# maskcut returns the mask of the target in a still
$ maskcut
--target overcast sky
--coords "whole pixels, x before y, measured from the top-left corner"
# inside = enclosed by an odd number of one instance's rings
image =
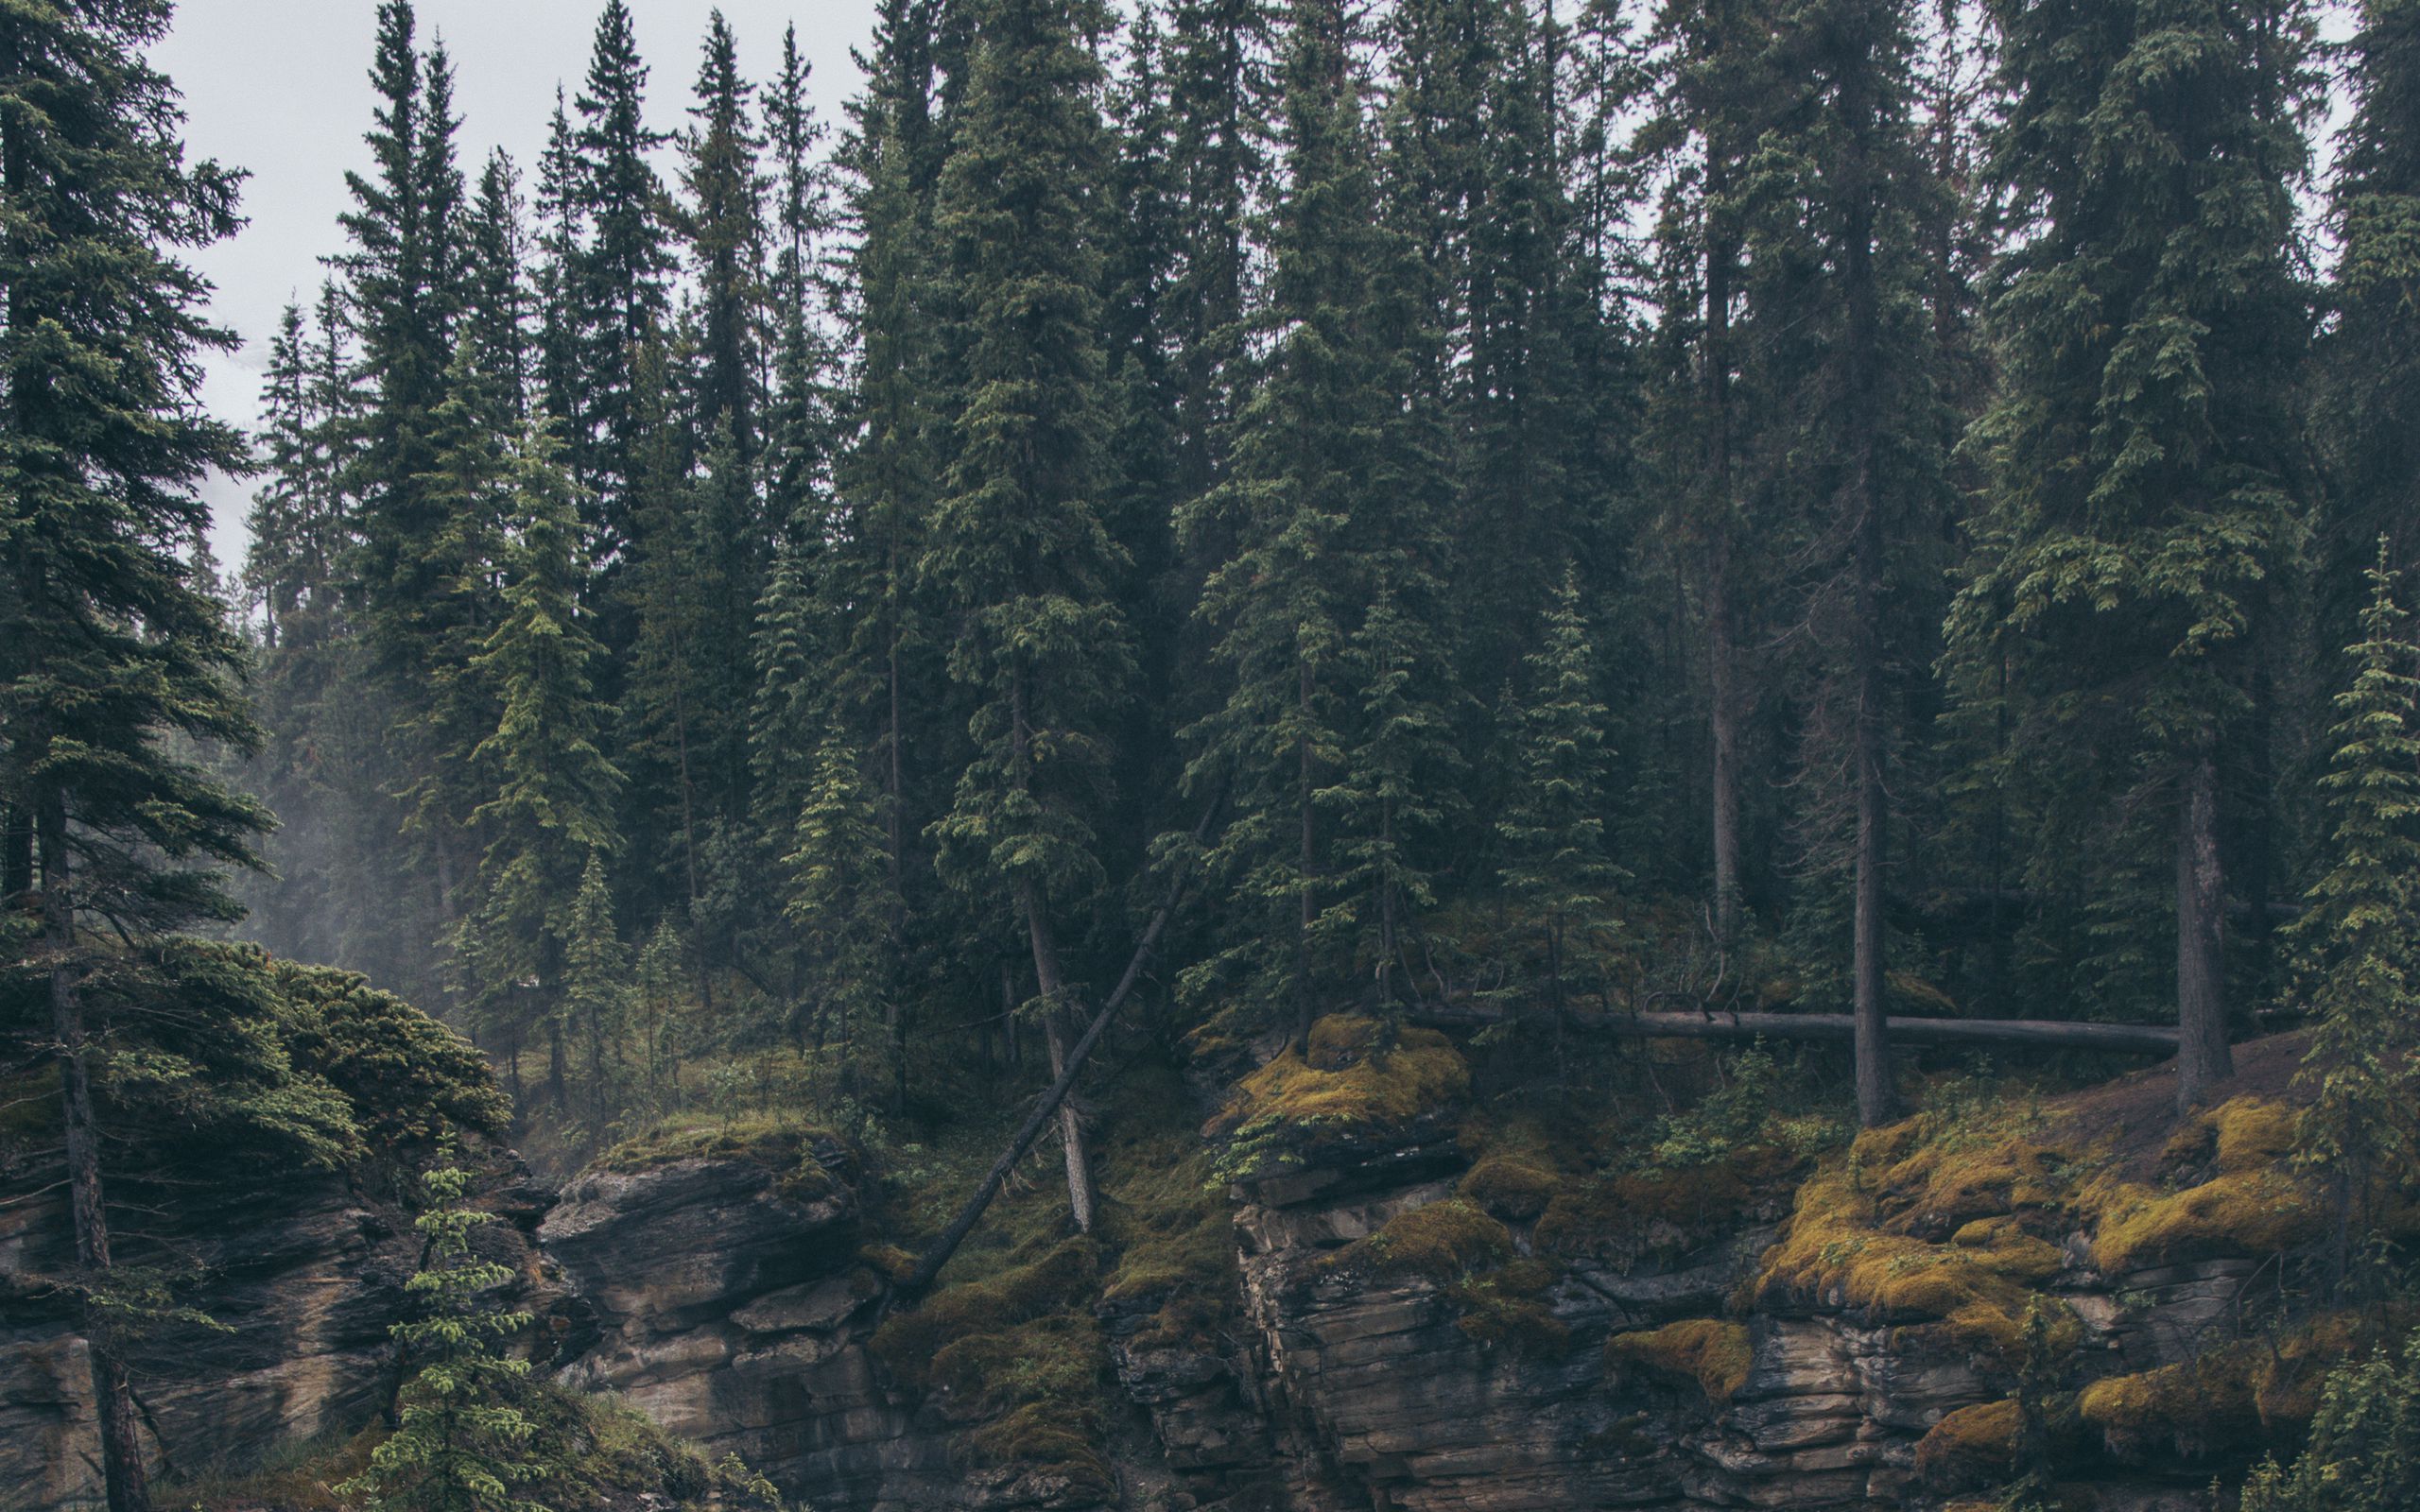
[[[152,55],[185,95],[190,153],[251,170],[243,206],[251,223],[236,238],[199,254],[199,266],[217,286],[216,314],[246,338],[242,352],[212,365],[206,394],[214,412],[244,425],[254,419],[266,344],[286,301],[313,298],[323,273],[319,260],[342,247],[337,217],[347,204],[342,174],[369,166],[363,141],[374,101],[368,83],[376,0],[179,0],[173,30]],[[461,153],[472,179],[492,146],[503,146],[529,176],[542,147],[558,81],[576,94],[584,74],[600,0],[417,0],[421,39],[442,35],[457,68]],[[848,51],[869,34],[875,0],[720,0],[752,79],[772,76],[784,29],[795,20],[819,116],[832,125],[858,80]],[[651,70],[648,100],[651,126],[667,130],[683,125],[712,0],[631,0],[639,46]],[[216,516],[216,549],[230,569],[240,563],[248,486],[219,481],[207,490]]]

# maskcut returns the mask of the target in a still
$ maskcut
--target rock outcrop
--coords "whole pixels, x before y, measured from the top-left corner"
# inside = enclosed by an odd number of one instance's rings
[[[1331,1141],[1231,1188],[1233,1260],[1183,1324],[1169,1311],[1201,1278],[1173,1263],[1149,1286],[1096,1272],[1089,1240],[1048,1251],[1082,1279],[1078,1317],[981,1311],[1028,1307],[1008,1291],[961,1293],[959,1324],[999,1322],[984,1371],[1041,1374],[1046,1363],[1013,1353],[1024,1329],[1077,1341],[1099,1363],[1080,1452],[1024,1455],[998,1397],[898,1352],[869,1180],[838,1143],[795,1133],[762,1147],[677,1147],[579,1175],[557,1197],[507,1179],[494,1241],[544,1306],[538,1348],[567,1383],[614,1392],[711,1453],[733,1452],[820,1512],[1072,1512],[1088,1507],[1512,1512],[1581,1507],[1938,1509],[2008,1479],[2023,1351],[2056,1349],[2060,1448],[2109,1512],[2202,1508],[2212,1473],[2303,1406],[2336,1336],[2286,1331],[2266,1311],[2277,1279],[2272,1229],[2238,1242],[2218,1204],[2257,1184],[2280,1124],[2257,1097],[2169,1139],[2164,1090],[2150,1083],[2073,1110],[2105,1157],[2089,1164],[1996,1146],[1969,1121],[1949,1140],[1889,1130],[1817,1165],[1801,1156],[1715,1194],[1703,1174],[1668,1192],[1597,1182],[1584,1224],[1521,1159],[1465,1147],[1469,1126],[1418,1105],[1387,1132]],[[243,1205],[180,1218],[212,1276],[207,1306],[234,1331],[145,1375],[144,1401],[172,1459],[359,1423],[388,1390],[386,1332],[415,1254],[403,1211],[332,1178],[262,1185]],[[52,1506],[85,1492],[81,1348],[55,1305],[17,1294],[0,1333],[0,1504]],[[11,1275],[53,1270],[63,1224],[40,1201],[0,1210],[0,1254]],[[916,1337],[934,1359],[950,1351],[947,1333]]]
[[[389,1326],[404,1314],[405,1287],[422,1254],[410,1211],[392,1194],[363,1186],[358,1174],[247,1169],[239,1165],[206,1193],[162,1202],[131,1253],[197,1279],[181,1300],[212,1319],[211,1328],[163,1321],[147,1328],[130,1361],[141,1415],[159,1470],[182,1477],[247,1464],[273,1447],[359,1428],[381,1409],[394,1386]],[[96,1498],[89,1361],[67,1296],[37,1280],[71,1273],[73,1255],[63,1191],[51,1190],[52,1165],[39,1161],[7,1174],[15,1200],[0,1203],[0,1506],[43,1509]],[[476,1153],[489,1174],[481,1204],[504,1220],[478,1231],[481,1253],[513,1268],[543,1327],[529,1345],[543,1356],[581,1344],[579,1316],[536,1247],[535,1230],[553,1195],[504,1150]]]

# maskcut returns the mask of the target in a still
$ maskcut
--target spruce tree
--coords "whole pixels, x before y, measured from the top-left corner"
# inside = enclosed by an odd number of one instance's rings
[[[2290,383],[2308,344],[2308,315],[2292,271],[2293,190],[2307,160],[2299,121],[2310,91],[2308,15],[2292,0],[2235,7],[2196,0],[2148,0],[2073,12],[1993,5],[2010,105],[1994,146],[1992,174],[2030,235],[2003,259],[1991,306],[2003,369],[2003,393],[1969,438],[1989,473],[1982,518],[1948,627],[1955,688],[1972,707],[1993,706],[2004,674],[2011,747],[2056,784],[2055,803],[2089,816],[2147,779],[2162,796],[2172,860],[2180,1106],[2189,1107],[2231,1069],[2224,988],[2221,760],[2245,742],[2275,586],[2301,546]],[[2031,873],[2040,886],[2098,858],[2037,847]],[[2152,861],[2118,838],[2119,857]]]
[[[683,210],[682,230],[689,245],[701,330],[693,404],[707,435],[727,427],[743,462],[752,461],[762,448],[758,432],[765,243],[764,181],[756,161],[762,146],[751,118],[752,88],[738,71],[735,37],[719,9],[711,11],[690,113],[695,124],[681,137],[682,180],[689,198]],[[743,550],[752,543],[745,538],[725,542],[726,549]]]
[[[622,1063],[621,1051],[629,1017],[629,962],[614,920],[614,908],[601,851],[590,851],[564,925],[564,1015],[579,1030],[584,1044],[592,1131],[601,1134],[614,1109],[621,1105],[621,1090],[614,1085]]]
[[[2390,535],[2397,566],[2410,566],[2420,547],[2420,9],[2405,0],[2370,0],[2356,9],[2357,26],[2344,53],[2353,109],[2342,133],[2330,210],[2342,250],[2332,293],[2338,321],[2325,342],[2313,413],[2339,502],[2324,544],[2325,582],[2341,586],[2325,607],[2333,625],[2345,625],[2360,609],[2354,571],[2381,531]]]
[[[374,1449],[364,1473],[337,1486],[339,1495],[360,1498],[366,1512],[547,1512],[544,1505],[521,1493],[547,1470],[530,1445],[535,1426],[515,1403],[529,1372],[528,1363],[502,1353],[510,1338],[531,1325],[531,1314],[497,1307],[485,1295],[514,1279],[510,1266],[476,1257],[472,1235],[497,1216],[468,1206],[472,1175],[460,1167],[450,1133],[422,1182],[427,1205],[414,1223],[423,1239],[424,1260],[405,1289],[423,1315],[389,1329],[415,1372],[397,1396],[397,1429]]]
[[[144,1455],[112,1305],[112,1232],[92,1078],[98,1055],[85,1010],[86,983],[116,952],[103,937],[144,937],[237,913],[214,867],[251,864],[265,812],[221,784],[185,741],[251,747],[258,736],[233,681],[242,652],[216,604],[199,592],[181,556],[210,525],[196,486],[212,468],[241,472],[248,458],[239,435],[206,416],[196,390],[203,356],[236,344],[202,312],[209,286],[180,256],[234,233],[238,173],[184,156],[177,92],[146,58],[168,28],[167,4],[67,2],[13,12],[0,33],[0,812],[10,818],[0,873],[6,906],[38,918],[53,1053],[60,1080],[67,1188],[102,1469],[111,1512],[142,1512],[149,1503]]]
[[[969,895],[1006,894],[1031,955],[1054,1070],[1069,1045],[1078,998],[1061,939],[1063,927],[1106,884],[1101,829],[1119,711],[1133,666],[1128,628],[1114,594],[1128,564],[1106,525],[1098,194],[1108,163],[1094,97],[1099,79],[1068,0],[987,0],[964,113],[943,178],[939,220],[961,315],[965,404],[955,421],[955,454],[921,564],[959,621],[949,672],[977,700],[969,729],[977,748],[936,831],[952,881]],[[1094,1202],[1079,1118],[1069,1106],[1061,1120],[1071,1200],[1079,1228],[1092,1228]]]
[[[670,313],[666,278],[673,266],[665,216],[668,198],[649,158],[667,135],[645,125],[645,92],[649,71],[638,53],[629,0],[607,0],[596,26],[586,82],[574,100],[579,121],[568,142],[576,154],[564,193],[569,226],[585,232],[585,243],[566,268],[564,295],[576,314],[579,396],[569,455],[579,483],[594,500],[594,557],[607,564],[597,590],[599,603],[610,602],[618,573],[611,563],[635,539],[640,453],[646,443],[635,380],[637,355]],[[627,646],[628,626],[613,617],[605,623],[609,649]]]
[[[516,447],[502,618],[471,662],[492,692],[498,721],[474,756],[496,776],[492,795],[470,815],[471,832],[483,845],[476,879],[477,906],[471,918],[486,948],[489,988],[510,994],[522,980],[535,981],[539,1000],[527,1006],[549,1031],[551,1089],[560,1102],[562,1070],[562,1018],[566,908],[591,852],[615,849],[614,805],[623,778],[601,747],[611,712],[596,696],[595,680],[601,652],[579,603],[578,525],[573,489],[548,435],[533,426]]]
[[[860,754],[838,720],[829,722],[815,750],[812,782],[801,807],[786,863],[792,875],[784,915],[804,937],[810,1021],[799,1028],[819,1047],[836,1040],[840,1047],[843,1094],[862,1097],[877,1079],[898,1086],[906,1074],[902,1047],[895,1041],[878,1051],[871,1041],[876,1029],[903,1022],[890,1003],[899,942],[890,935],[894,915],[889,904],[889,853],[876,794],[864,776]],[[890,1076],[867,1075],[886,1056],[891,1064]]]
[[[1559,1029],[1564,1008],[1570,933],[1608,918],[1622,873],[1605,851],[1605,814],[1611,801],[1604,733],[1610,715],[1597,694],[1595,661],[1577,570],[1568,567],[1543,621],[1541,644],[1527,659],[1528,687],[1513,727],[1514,768],[1511,797],[1497,829],[1506,858],[1498,875],[1507,891],[1536,914],[1535,922],[1545,947],[1548,998]]]
[[[1288,14],[1284,112],[1288,188],[1275,212],[1271,300],[1262,317],[1270,341],[1230,438],[1231,475],[1180,516],[1189,551],[1226,550],[1205,582],[1197,613],[1216,637],[1210,653],[1226,685],[1222,704],[1185,731],[1194,750],[1185,783],[1198,796],[1223,790],[1233,814],[1204,860],[1236,909],[1220,952],[1187,974],[1193,993],[1233,983],[1254,1008],[1290,1016],[1295,1035],[1306,1036],[1322,994],[1338,981],[1357,902],[1340,894],[1338,800],[1326,799],[1365,728],[1359,692],[1393,683],[1372,664],[1356,669],[1354,639],[1384,587],[1425,610],[1442,552],[1437,521],[1423,507],[1434,488],[1412,414],[1395,399],[1412,381],[1404,343],[1412,279],[1388,276],[1408,263],[1409,244],[1378,218],[1376,164],[1351,73],[1345,16],[1324,0],[1300,0]],[[1418,697],[1438,696],[1440,680],[1426,675]]]
[[[2420,965],[2412,935],[2420,923],[2420,649],[2411,639],[2408,614],[2395,603],[2389,540],[2381,536],[2360,642],[2345,650],[2356,670],[2350,686],[2337,696],[2330,771],[2320,780],[2333,825],[2323,871],[2308,890],[2307,909],[2290,929],[2301,956],[2301,994],[2318,1023],[2306,1055],[2305,1080],[2316,1093],[2302,1125],[2304,1157],[2326,1184],[2333,1211],[2335,1280],[2342,1285],[2378,1215],[2378,1205],[2408,1169],[2412,1143],[2411,1099],[2419,1084]]]

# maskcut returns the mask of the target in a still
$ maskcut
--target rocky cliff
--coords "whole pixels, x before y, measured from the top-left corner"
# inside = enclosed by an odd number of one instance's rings
[[[2327,1329],[2279,1310],[2281,1256],[2308,1228],[2274,1177],[2289,1045],[2252,1048],[2234,1099],[2174,1137],[2156,1072],[2083,1097],[2023,1108],[1971,1105],[1805,1159],[1760,1147],[1725,1169],[1574,1184],[1541,1148],[1512,1148],[1416,1095],[1390,1128],[1356,1127],[1229,1187],[1230,1263],[1121,1296],[1119,1269],[1093,1286],[1087,1328],[1107,1366],[1088,1454],[1046,1466],[996,1453],[1000,1406],[923,1362],[964,1348],[958,1334],[1051,1312],[1028,1270],[927,1301],[944,1314],[906,1363],[885,1352],[884,1280],[837,1147],[804,1193],[776,1160],[708,1155],[578,1179],[541,1237],[603,1322],[603,1340],[571,1368],[582,1383],[624,1391],[683,1433],[740,1452],[787,1490],[832,1509],[1195,1506],[1411,1509],[1942,1507],[2008,1480],[2028,1349],[2053,1378],[2038,1404],[2085,1505],[2135,1509],[2200,1507],[2210,1481],[2261,1444],[2290,1442],[2326,1352]],[[1212,1330],[1170,1328],[1167,1314],[1184,1285],[1208,1282]],[[987,1356],[1001,1373],[1050,1369],[1045,1343]],[[1214,1137],[1249,1139],[1250,1109],[1213,1125]]]
[[[1984,1496],[2011,1476],[2021,1418],[2032,1414],[2083,1506],[2182,1512],[2264,1445],[2290,1445],[2348,1325],[2294,1304],[2290,1260],[2313,1221],[2282,1167],[2292,1044],[2253,1045],[2222,1106],[2177,1129],[2159,1072],[2039,1103],[1979,1090],[1844,1146],[1745,1096],[1736,1127],[1666,1125],[1663,1145],[1623,1161],[1598,1158],[1634,1114],[1485,1115],[1460,1051],[1438,1036],[1375,1046],[1362,1029],[1330,1026],[1308,1058],[1282,1056],[1246,1075],[1203,1133],[1105,1146],[1103,1233],[1059,1233],[1046,1177],[1012,1204],[1002,1235],[913,1310],[890,1305],[895,1198],[846,1143],[799,1128],[734,1141],[706,1126],[582,1172],[552,1200],[505,1181],[500,1243],[549,1302],[545,1340],[569,1384],[615,1392],[713,1453],[732,1452],[820,1512],[1221,1507],[1246,1509],[1938,1508]],[[163,1376],[146,1397],[165,1451],[189,1456],[360,1421],[385,1386],[384,1326],[411,1259],[396,1212],[333,1183],[270,1184],[214,1253],[213,1310],[236,1326],[207,1368]],[[52,1506],[82,1487],[78,1348],[62,1320],[12,1306],[0,1347],[0,1503]],[[20,1270],[58,1230],[40,1205],[0,1212],[0,1251]]]

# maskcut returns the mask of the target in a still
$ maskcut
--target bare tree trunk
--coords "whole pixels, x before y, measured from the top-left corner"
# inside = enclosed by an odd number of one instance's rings
[[[1316,863],[1313,755],[1309,740],[1297,742],[1299,816],[1300,820],[1295,954],[1295,1039],[1307,1058],[1311,1027],[1315,1015],[1314,995],[1311,978],[1311,940],[1316,913],[1311,883]],[[1314,671],[1309,662],[1299,662],[1299,712],[1307,726],[1314,695]]]
[[[1853,934],[1854,1069],[1861,1127],[1876,1127],[1896,1112],[1886,1021],[1887,955],[1883,884],[1888,856],[1889,808],[1883,769],[1886,756],[1884,636],[1880,621],[1884,585],[1883,499],[1876,464],[1879,321],[1873,262],[1873,187],[1863,149],[1865,134],[1877,125],[1858,70],[1852,65],[1841,108],[1852,148],[1841,263],[1847,320],[1847,424],[1852,481],[1849,504],[1856,512],[1854,538],[1855,775],[1857,805]]]
[[[1020,884],[1019,891],[1037,974],[1037,986],[1046,1005],[1043,1022],[1054,1080],[1065,1074],[1069,1057],[1068,1009],[1061,995],[1064,985],[1049,923],[1037,889],[1029,884]],[[1094,1186],[1084,1143],[1080,1113],[1073,1102],[1062,1099],[1057,1111],[1073,1219],[1080,1231],[1092,1231],[1096,1203]]]
[[[1736,686],[1737,658],[1732,552],[1732,457],[1729,318],[1737,241],[1720,201],[1727,190],[1730,165],[1723,144],[1716,141],[1708,145],[1706,177],[1703,379],[1708,411],[1706,435],[1708,485],[1713,490],[1706,580],[1712,759],[1711,830],[1715,920],[1719,944],[1728,947],[1737,936],[1740,898],[1739,778],[1739,693]]]
[[[1069,1061],[1066,1021],[1071,1009],[1063,994],[1065,987],[1046,897],[1031,877],[1019,877],[1015,886],[1017,904],[1026,927],[1037,977],[1037,990],[1044,1004],[1043,1024],[1055,1079],[1064,1074]],[[1061,1101],[1059,1118],[1072,1213],[1079,1231],[1091,1232],[1096,1203],[1093,1183],[1083,1142],[1080,1113],[1072,1103]],[[1021,664],[1013,670],[1011,687],[1014,780],[1023,786],[1031,768],[1030,739],[1025,670]]]
[[[2187,1111],[2202,1101],[2212,1085],[2233,1074],[2224,1011],[2222,961],[2223,876],[2218,838],[2218,782],[2215,761],[2206,747],[2188,758],[2179,797],[2176,865],[2177,965],[2179,1048],[2178,1108]]]
[[[70,1186],[70,1206],[81,1280],[86,1288],[107,1284],[112,1263],[87,1055],[86,1032],[75,962],[76,926],[69,870],[63,801],[56,792],[43,794],[37,819],[41,855],[45,945],[53,1031],[60,1059],[65,1152]],[[102,1469],[110,1512],[148,1512],[150,1499],[130,1388],[117,1344],[99,1308],[86,1300],[83,1319],[102,1454]]]

